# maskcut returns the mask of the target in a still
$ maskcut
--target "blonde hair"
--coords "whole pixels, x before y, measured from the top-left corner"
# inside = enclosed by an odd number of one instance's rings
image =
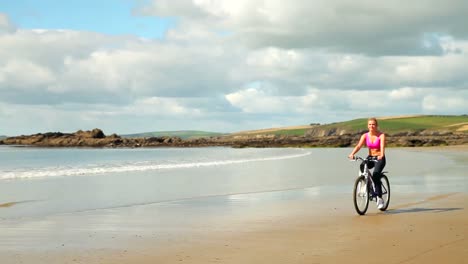
[[[368,119],[368,123],[370,121],[374,121],[376,125],[377,126],[378,126],[378,122],[376,118],[374,117],[372,117]]]

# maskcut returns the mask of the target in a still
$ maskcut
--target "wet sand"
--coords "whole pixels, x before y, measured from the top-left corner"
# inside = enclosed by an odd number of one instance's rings
[[[452,146],[442,146],[424,147],[404,148],[404,149],[412,151],[410,150],[413,150],[423,152],[433,151],[440,152],[468,152],[468,145],[454,145]]]
[[[408,204],[400,204],[385,214],[375,213],[365,217],[349,215],[345,211],[314,219],[306,214],[286,222],[266,223],[269,228],[232,237],[228,234],[216,238],[200,245],[195,244],[172,248],[164,254],[146,257],[128,255],[128,263],[178,263],[182,262],[193,263],[465,263],[468,258],[468,214],[466,210],[468,196],[460,194],[449,194],[447,195],[430,197],[422,201]],[[118,258],[110,262],[118,262]]]
[[[315,204],[297,200],[280,202],[272,207],[263,208],[263,213],[251,218],[237,217],[237,221],[227,225],[216,223],[204,225],[199,223],[191,226],[197,232],[182,232],[178,236],[166,237],[156,234],[153,228],[141,228],[127,233],[116,230],[106,230],[102,226],[99,231],[101,238],[97,238],[97,234],[87,237],[87,225],[82,226],[83,236],[68,237],[66,242],[56,241],[56,247],[47,249],[32,249],[0,250],[1,263],[198,263],[379,263],[465,263],[468,258],[468,195],[464,193],[449,193],[429,196],[417,195],[407,195],[397,198],[387,212],[379,212],[372,203],[366,216],[357,216],[350,203],[343,203],[344,195]],[[52,221],[56,224],[80,226],[85,218],[96,217],[101,212],[94,212],[81,215],[73,214],[58,216]],[[85,244],[97,239],[91,247],[73,245],[73,239],[81,240]],[[153,216],[149,213],[140,212],[139,217],[146,217],[143,222],[150,221]],[[34,231],[28,238],[35,240]],[[103,233],[108,235],[108,240],[103,238]],[[118,209],[111,214],[120,214]],[[50,233],[50,241],[55,238]],[[22,231],[28,232],[27,228]]]

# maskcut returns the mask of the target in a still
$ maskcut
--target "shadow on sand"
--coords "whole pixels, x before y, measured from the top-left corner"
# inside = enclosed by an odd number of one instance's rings
[[[425,198],[424,200],[398,205],[396,205],[393,209],[389,209],[384,213],[391,214],[414,213],[425,212],[429,212],[438,213],[454,211],[460,210],[464,210],[464,208],[452,207],[454,208],[433,208],[417,207],[426,203],[446,199],[450,197],[459,194],[455,192],[456,193],[449,193],[437,195]]]
[[[462,210],[465,208],[422,208],[418,207],[416,208],[396,209],[390,209],[386,211],[386,214],[396,214],[409,213],[428,212],[439,213],[453,211]]]

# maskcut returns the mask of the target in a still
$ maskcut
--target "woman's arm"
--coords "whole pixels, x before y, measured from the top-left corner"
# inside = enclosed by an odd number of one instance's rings
[[[385,139],[385,134],[381,134],[380,137],[380,155],[378,156],[378,160],[381,160],[385,155],[385,148],[386,144]]]
[[[365,140],[365,134],[363,134],[360,139],[358,143],[348,157],[350,159],[354,159],[354,157],[355,153],[356,153],[361,149],[364,144]]]

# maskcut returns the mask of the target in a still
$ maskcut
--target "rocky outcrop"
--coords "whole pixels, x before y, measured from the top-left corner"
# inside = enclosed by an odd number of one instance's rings
[[[232,140],[229,145],[236,147],[353,147],[359,140],[362,133],[355,133],[353,134],[348,134],[324,136],[276,136],[261,138],[248,137],[241,140]],[[468,134],[456,133],[445,133],[442,135],[436,133],[424,135],[415,135],[411,134],[407,136],[401,136],[387,135],[387,146],[392,147],[408,147],[429,146],[468,145]]]
[[[55,147],[103,147],[108,145],[120,137],[110,136],[112,137],[106,137],[103,132],[99,129],[94,129],[91,131],[78,131],[75,133],[66,133],[56,132],[40,133],[26,136],[10,137],[0,141],[4,144],[13,145],[30,145],[34,146]]]
[[[305,132],[305,136],[308,137],[319,137],[336,136],[340,136],[348,134],[352,133],[351,132],[341,128],[334,128],[326,129],[319,127],[314,128],[309,129]]]
[[[84,131],[80,130],[75,133],[74,135],[79,137],[86,138],[96,138],[94,139],[100,138],[104,138],[106,137],[102,130],[96,128],[90,131]]]
[[[41,133],[27,136],[10,137],[0,141],[0,144],[13,145],[24,145],[46,147],[107,147],[111,148],[122,147],[134,148],[135,147],[204,147],[211,146],[250,147],[350,147],[355,145],[358,141],[362,133],[349,133],[341,130],[325,131],[321,132],[317,130],[309,132],[302,136],[268,135],[269,134],[257,135],[234,135],[189,139],[183,140],[177,137],[123,138],[115,134],[107,136],[99,129],[94,129],[90,131],[79,131],[72,133],[51,132],[42,134]],[[455,133],[448,131],[419,131],[413,132],[410,131],[387,135],[387,145],[397,147],[439,146],[450,145],[463,145],[468,144],[468,133]]]

